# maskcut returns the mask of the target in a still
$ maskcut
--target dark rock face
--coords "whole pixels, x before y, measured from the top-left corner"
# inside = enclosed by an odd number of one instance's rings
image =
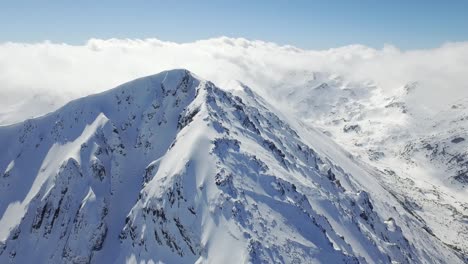
[[[347,133],[351,132],[355,132],[357,133],[361,132],[361,128],[360,126],[355,124],[356,125],[345,125],[343,128],[343,132]]]

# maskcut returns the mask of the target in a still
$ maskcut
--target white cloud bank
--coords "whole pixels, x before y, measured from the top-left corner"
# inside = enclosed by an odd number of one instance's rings
[[[59,106],[72,99],[112,88],[117,85],[135,78],[174,68],[186,68],[206,79],[211,80],[221,86],[232,80],[239,80],[261,91],[267,91],[280,81],[284,81],[287,75],[293,72],[314,71],[338,74],[349,80],[358,81],[372,81],[381,87],[388,90],[399,88],[409,82],[418,81],[423,89],[419,91],[420,103],[432,107],[442,107],[451,102],[468,95],[468,42],[448,43],[436,49],[402,51],[392,46],[387,46],[380,50],[358,45],[349,46],[327,50],[304,50],[289,46],[281,46],[271,43],[222,37],[220,38],[179,44],[152,39],[141,40],[115,39],[105,40],[91,39],[84,45],[78,46],[46,42],[37,44],[7,43],[0,44],[0,124],[14,122],[31,115],[41,114]],[[52,101],[56,106],[49,106]]]

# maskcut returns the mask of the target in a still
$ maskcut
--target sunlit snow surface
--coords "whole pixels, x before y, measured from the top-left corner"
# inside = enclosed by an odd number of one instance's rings
[[[444,242],[453,246],[466,255],[468,251],[468,151],[468,99],[457,100],[445,106],[445,110],[437,111],[422,108],[419,96],[426,89],[418,83],[410,83],[397,89],[390,94],[371,83],[367,84],[348,82],[339,77],[324,73],[310,73],[301,75],[296,84],[284,82],[276,87],[275,93],[283,94],[283,109],[289,109],[303,121],[320,129],[356,157],[364,161],[380,170],[379,178],[386,188],[404,202],[405,206],[424,221],[436,236]]]
[[[363,141],[368,128],[359,122],[361,133],[356,127],[343,130],[342,125],[355,123],[346,120],[329,127],[328,133],[323,133],[323,127],[313,128],[313,119],[331,110],[315,111],[299,104],[289,112],[279,104],[273,106],[244,85],[235,83],[223,90],[185,70],[173,70],[133,81],[106,92],[73,101],[51,114],[10,126],[0,127],[0,144],[4,150],[0,155],[0,263],[7,263],[326,263],[463,263],[466,247],[454,233],[456,229],[435,229],[442,225],[440,218],[445,211],[433,208],[441,201],[418,201],[429,197],[422,182],[406,183],[402,176],[384,171],[385,161],[367,164],[360,147],[352,155],[334,143],[333,138],[347,147],[349,142]],[[447,184],[438,186],[433,194],[449,201],[453,195],[453,215],[463,204],[451,190],[464,191]],[[323,95],[332,84],[317,88],[328,107],[347,106],[334,97]],[[318,95],[295,89],[306,94],[288,96],[305,100],[303,105],[320,104]],[[464,216],[453,223],[456,228],[466,227]],[[342,137],[338,130],[353,133],[360,136]],[[406,122],[406,118],[395,114],[394,122]],[[372,89],[355,90],[358,95],[370,93]],[[350,106],[344,113],[353,115],[355,106]],[[333,120],[327,116],[320,116],[323,124]],[[388,179],[398,179],[402,181],[391,185]],[[397,146],[383,149],[384,153],[395,150]],[[417,197],[419,184],[425,190]],[[402,196],[408,189],[414,197]],[[368,114],[380,115],[370,107]],[[399,166],[392,171],[403,172],[404,168]],[[375,138],[366,142],[373,147]],[[381,129],[388,129],[386,122]]]

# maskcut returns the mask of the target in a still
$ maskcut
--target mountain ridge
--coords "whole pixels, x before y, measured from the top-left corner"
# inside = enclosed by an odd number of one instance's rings
[[[23,262],[31,259],[56,262],[82,263],[159,261],[167,263],[218,263],[261,262],[286,263],[304,262],[317,263],[331,261],[338,263],[379,262],[386,263],[391,261],[423,263],[447,261],[463,263],[462,256],[433,237],[421,222],[409,212],[375,180],[377,172],[351,156],[320,132],[280,112],[246,87],[227,92],[185,70],[172,70],[133,81],[106,92],[74,101],[51,114],[15,125],[0,128],[0,143],[8,147],[8,153],[0,156],[0,171],[3,171],[0,194],[3,201],[0,208],[2,225],[10,221],[10,228],[2,227],[3,244],[0,248],[0,261]],[[57,249],[47,247],[53,240]],[[27,248],[36,248],[28,253]]]

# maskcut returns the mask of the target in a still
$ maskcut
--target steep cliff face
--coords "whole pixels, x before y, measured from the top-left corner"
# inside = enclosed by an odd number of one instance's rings
[[[54,113],[15,125],[0,128],[0,143],[5,149],[0,157],[0,263],[141,263],[314,263],[388,263],[395,261],[402,263],[463,263],[463,255],[442,243],[412,211],[393,193],[379,183],[379,172],[353,158],[320,132],[279,111],[242,84],[229,93],[185,70],[173,70],[130,82],[107,92],[73,101]]]

